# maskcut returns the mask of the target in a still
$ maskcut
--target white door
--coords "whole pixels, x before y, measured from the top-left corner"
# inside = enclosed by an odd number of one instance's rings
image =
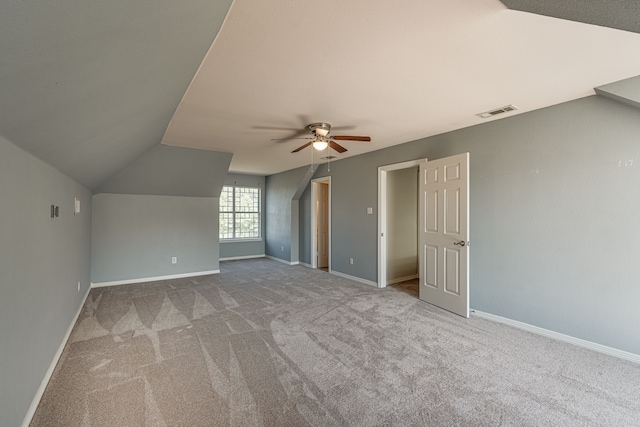
[[[421,210],[419,239],[420,245],[420,284],[419,295],[420,299],[465,317],[469,317],[468,267],[469,263],[468,221],[469,217],[468,211],[469,199],[468,187],[469,153],[464,153],[456,156],[430,161],[420,166],[420,181],[419,185]]]
[[[329,187],[328,183],[321,183],[318,187],[317,214],[317,268],[323,268],[328,267],[329,263],[328,225],[328,193]]]

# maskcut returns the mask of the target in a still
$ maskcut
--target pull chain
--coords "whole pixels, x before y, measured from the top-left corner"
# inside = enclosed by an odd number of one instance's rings
[[[311,151],[311,169],[313,173],[314,170],[314,164],[313,151],[314,151],[313,147],[310,148],[313,148],[309,151]]]

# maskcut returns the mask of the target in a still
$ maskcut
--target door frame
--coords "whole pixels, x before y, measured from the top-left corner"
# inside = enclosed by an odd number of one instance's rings
[[[392,171],[417,167],[428,161],[424,158],[393,164],[378,167],[378,287],[383,288],[387,286],[387,223],[388,219],[387,206],[387,173]],[[424,207],[420,205],[418,207],[418,215],[422,215]]]
[[[311,257],[310,264],[312,268],[317,269],[317,237],[316,233],[317,225],[317,217],[315,205],[316,203],[318,192],[318,186],[322,183],[328,183],[328,271],[331,272],[331,226],[331,176],[326,176],[324,177],[316,178],[311,180],[311,252],[310,250]]]

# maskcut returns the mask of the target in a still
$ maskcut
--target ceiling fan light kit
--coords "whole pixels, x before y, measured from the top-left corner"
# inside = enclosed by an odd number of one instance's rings
[[[331,148],[339,153],[347,152],[347,149],[336,142],[338,140],[370,142],[371,138],[368,136],[339,136],[341,135],[334,136],[330,135],[331,129],[331,124],[323,122],[311,123],[307,126],[312,135],[311,141],[296,149],[292,153],[298,152],[311,145],[315,149],[319,151],[327,149],[327,147]]]
[[[313,148],[319,151],[321,151],[327,148],[328,146],[328,142],[323,140],[317,140],[313,142]]]

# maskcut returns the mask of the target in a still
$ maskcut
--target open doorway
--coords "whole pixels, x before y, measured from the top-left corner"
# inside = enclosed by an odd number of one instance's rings
[[[418,180],[420,164],[425,163],[427,159],[422,159],[379,167],[378,182],[379,241],[378,260],[378,286],[382,288],[391,285],[418,298],[419,288],[419,260],[418,251],[419,197]]]
[[[330,268],[331,258],[330,254],[331,246],[331,177],[325,177],[312,180],[311,185],[311,199],[313,204],[311,212],[311,227],[312,231],[311,246],[311,264],[312,268],[322,269],[328,272],[332,270]]]

